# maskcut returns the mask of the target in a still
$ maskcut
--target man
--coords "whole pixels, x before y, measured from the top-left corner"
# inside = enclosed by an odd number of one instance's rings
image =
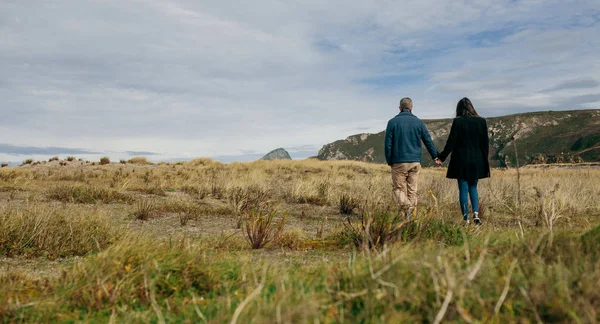
[[[412,114],[413,104],[410,98],[406,97],[401,99],[400,104],[400,113],[389,121],[387,125],[385,137],[385,155],[387,163],[391,166],[392,172],[393,192],[394,198],[400,207],[407,209],[407,216],[411,217],[417,204],[417,192],[418,174],[420,170],[422,147],[421,142],[423,142],[434,161],[438,157],[438,152],[425,125],[419,118]]]

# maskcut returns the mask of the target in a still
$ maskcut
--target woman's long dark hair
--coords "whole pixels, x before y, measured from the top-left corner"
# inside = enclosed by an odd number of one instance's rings
[[[456,117],[477,117],[481,118],[476,111],[472,103],[468,98],[464,97],[458,102],[456,110]]]

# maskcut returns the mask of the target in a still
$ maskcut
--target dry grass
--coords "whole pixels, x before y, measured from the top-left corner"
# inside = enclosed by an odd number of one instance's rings
[[[132,164],[144,165],[148,165],[153,164],[145,157],[134,157],[128,160],[127,159],[127,163]]]
[[[278,213],[276,210],[268,211],[262,211],[254,208],[253,210],[249,211],[244,219],[244,232],[249,243],[252,249],[260,249],[275,239],[279,237],[283,230],[285,222],[285,217],[278,217]]]
[[[132,197],[128,195],[115,190],[97,187],[79,186],[57,186],[48,190],[47,194],[48,198],[64,202],[79,203],[85,204],[108,203],[123,202],[127,203],[132,201]]]
[[[244,302],[244,309],[237,313],[240,322],[433,322],[580,322],[600,322],[600,296],[596,287],[600,277],[600,204],[600,169],[521,169],[519,185],[515,170],[493,170],[492,178],[480,181],[483,227],[461,227],[456,181],[444,179],[445,169],[423,169],[419,181],[419,205],[415,222],[408,222],[392,208],[390,167],[357,162],[275,161],[224,164],[204,158],[189,162],[166,164],[114,164],[70,163],[63,167],[51,163],[1,168],[0,178],[0,257],[15,268],[0,267],[0,318],[8,322],[55,322],[59,321],[116,322],[183,322],[187,321],[230,322],[237,307]],[[344,221],[355,229],[344,231]],[[56,273],[50,275],[48,267],[55,267]],[[286,215],[284,228],[280,216]]]
[[[23,255],[28,257],[43,256],[50,258],[84,255],[90,252],[101,251],[117,239],[122,230],[116,227],[104,213],[99,211],[91,211],[70,207],[55,208],[42,205],[38,203],[33,203],[24,207],[10,206],[0,207],[0,254],[8,257]]]

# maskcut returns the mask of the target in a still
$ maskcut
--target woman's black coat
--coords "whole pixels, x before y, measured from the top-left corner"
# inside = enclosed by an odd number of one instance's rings
[[[472,180],[490,177],[490,170],[488,158],[489,150],[488,128],[485,119],[477,117],[458,117],[454,119],[446,145],[443,152],[439,154],[438,158],[443,162],[451,152],[452,154],[447,173],[447,178]]]

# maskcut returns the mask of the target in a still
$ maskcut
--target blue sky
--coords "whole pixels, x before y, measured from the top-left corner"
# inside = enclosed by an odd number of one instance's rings
[[[71,0],[45,1],[0,1],[0,107],[3,117],[0,121],[0,161],[10,161],[76,153],[83,157],[96,158],[105,153],[116,159],[147,152],[152,160],[204,157],[217,157],[223,160],[250,160],[279,146],[288,149],[293,157],[300,158],[315,154],[323,144],[357,133],[381,131],[397,110],[399,98],[409,95],[415,102],[415,114],[422,118],[451,117],[456,102],[465,95],[471,98],[482,116],[495,116],[528,111],[600,108],[600,3],[596,1],[451,1],[435,0],[411,1],[290,1],[260,0],[249,2],[215,1],[101,1]]]

